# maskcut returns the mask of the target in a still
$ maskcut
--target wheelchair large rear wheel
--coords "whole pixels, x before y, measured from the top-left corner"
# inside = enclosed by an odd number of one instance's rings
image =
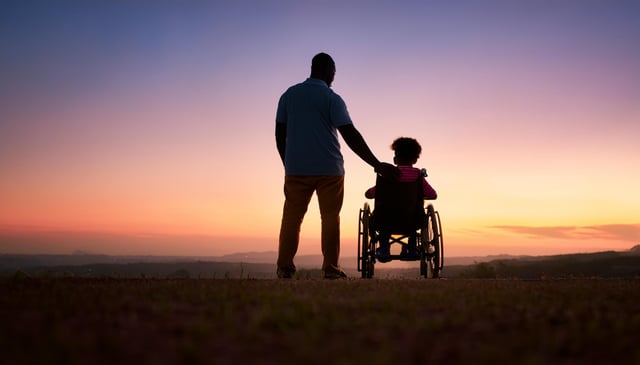
[[[365,203],[363,209],[360,210],[359,217],[358,242],[358,269],[361,273],[362,278],[372,278],[374,273],[373,251],[369,237],[369,226],[371,214],[370,208],[368,203]]]
[[[443,248],[443,243],[441,226],[439,214],[430,203],[426,208],[427,220],[427,224],[425,228],[421,230],[421,239],[423,251],[422,253],[420,271],[421,275],[427,278],[439,278],[444,263]]]

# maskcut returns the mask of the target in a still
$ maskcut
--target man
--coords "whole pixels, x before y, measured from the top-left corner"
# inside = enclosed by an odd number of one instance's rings
[[[293,261],[298,248],[300,227],[313,193],[317,193],[321,217],[321,245],[323,257],[322,269],[326,279],[347,278],[338,265],[340,246],[340,225],[339,216],[343,201],[344,189],[344,165],[337,134],[339,132],[349,147],[378,173],[387,177],[397,178],[399,172],[395,166],[387,163],[381,163],[373,154],[359,132],[354,126],[347,111],[346,105],[341,97],[330,89],[336,70],[334,60],[326,53],[318,53],[312,60],[310,77],[305,81],[289,88],[280,98],[276,115],[276,128],[275,132],[277,148],[285,168],[285,179],[284,188],[285,198],[279,240],[279,252],[277,264],[277,273],[279,278],[291,278],[297,270]]]

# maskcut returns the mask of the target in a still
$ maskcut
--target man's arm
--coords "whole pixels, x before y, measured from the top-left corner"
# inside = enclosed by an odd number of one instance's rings
[[[346,143],[361,159],[374,168],[374,171],[385,177],[396,179],[399,177],[400,173],[397,167],[388,163],[383,163],[379,161],[371,151],[358,130],[351,124],[338,127],[340,133]]]
[[[285,123],[276,123],[275,135],[277,148],[283,165],[284,165],[285,161],[286,139],[287,131],[287,127]]]

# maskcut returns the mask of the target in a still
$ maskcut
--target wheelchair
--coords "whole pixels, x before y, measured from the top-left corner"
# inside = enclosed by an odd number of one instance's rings
[[[373,212],[366,201],[359,213],[357,271],[361,272],[362,278],[373,278],[377,261],[382,262],[375,251],[380,245],[381,236],[389,237],[389,245],[398,244],[402,245],[404,251],[414,240],[417,253],[412,256],[393,254],[384,258],[386,262],[394,260],[411,261],[420,261],[420,276],[427,278],[439,278],[444,265],[444,249],[440,216],[431,203],[424,207],[425,202],[422,191],[421,176],[416,182],[394,182],[386,180],[379,176],[376,180],[376,193]]]

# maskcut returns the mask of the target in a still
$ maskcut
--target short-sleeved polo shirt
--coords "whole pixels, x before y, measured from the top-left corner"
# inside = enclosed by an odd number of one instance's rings
[[[290,87],[281,97],[279,101],[276,116],[276,123],[286,124],[287,130],[285,156],[285,175],[290,176],[344,176],[344,161],[340,149],[337,133],[337,127],[353,123],[342,98],[332,90],[328,86],[323,80],[309,78],[303,82]]]

